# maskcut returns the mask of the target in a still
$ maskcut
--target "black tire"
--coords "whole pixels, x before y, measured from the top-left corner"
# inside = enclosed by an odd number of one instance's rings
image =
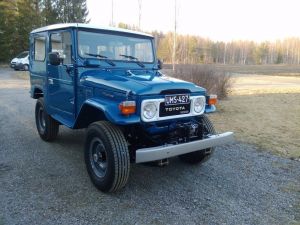
[[[39,98],[36,103],[35,114],[36,126],[39,134],[42,140],[49,142],[54,140],[57,136],[59,129],[59,123],[55,120],[46,112],[43,98]]]
[[[208,148],[210,149],[206,149],[193,152],[182,155],[179,156],[179,157],[183,162],[191,164],[195,164],[202,163],[208,160],[214,151],[214,148]],[[205,134],[216,134],[215,128],[214,127],[212,123],[206,115],[203,115],[203,120],[204,130]]]
[[[85,143],[85,149],[84,153],[87,170],[92,181],[95,186],[100,190],[104,192],[114,192],[122,188],[126,185],[129,176],[130,168],[130,158],[127,143],[125,138],[123,134],[119,128],[112,124],[106,121],[99,121],[91,124],[88,128]]]
[[[29,65],[25,64],[23,68],[25,70],[23,71],[28,71],[29,69]]]

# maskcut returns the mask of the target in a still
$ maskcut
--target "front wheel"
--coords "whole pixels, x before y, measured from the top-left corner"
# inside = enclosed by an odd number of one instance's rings
[[[39,135],[44,141],[48,141],[49,142],[54,140],[57,136],[59,129],[59,123],[55,120],[46,112],[43,98],[39,98],[36,103],[35,114],[36,125]]]
[[[130,158],[127,143],[125,138],[123,134],[119,128],[110,123],[106,121],[100,121],[91,124],[88,128],[85,143],[85,151],[84,151],[86,167],[92,181],[96,187],[100,190],[104,192],[113,192],[118,190],[125,186],[127,182],[129,176],[130,168]]]
[[[202,150],[201,150],[181,155],[178,157],[184,162],[191,164],[203,163],[204,162],[210,157],[214,150],[214,148],[210,148]],[[216,134],[216,132],[212,123],[206,115],[203,115],[203,122],[204,134],[207,135],[211,135]]]

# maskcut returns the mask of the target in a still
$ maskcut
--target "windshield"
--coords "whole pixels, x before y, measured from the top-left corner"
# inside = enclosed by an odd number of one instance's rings
[[[23,58],[24,58],[28,56],[28,52],[26,51],[27,52],[23,52],[19,54],[16,58],[20,58],[18,59]]]
[[[152,63],[154,60],[152,46],[152,42],[150,38],[141,38],[110,34],[89,32],[83,31],[78,31],[78,51],[80,56],[84,58],[98,58],[114,60],[131,61],[136,61],[148,63]]]

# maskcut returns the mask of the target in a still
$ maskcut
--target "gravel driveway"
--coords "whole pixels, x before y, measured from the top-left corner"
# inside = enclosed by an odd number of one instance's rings
[[[239,143],[217,148],[213,158],[201,166],[192,166],[184,164],[176,158],[172,159],[169,166],[161,168],[144,165],[132,165],[130,178],[127,187],[114,194],[104,194],[93,187],[86,171],[83,158],[83,150],[84,130],[72,131],[66,128],[61,129],[57,141],[50,143],[43,142],[38,136],[35,126],[34,117],[34,111],[35,101],[29,97],[29,87],[28,80],[17,79],[11,69],[0,69],[0,224],[181,224],[300,224],[300,162],[277,157],[261,151],[253,146]]]

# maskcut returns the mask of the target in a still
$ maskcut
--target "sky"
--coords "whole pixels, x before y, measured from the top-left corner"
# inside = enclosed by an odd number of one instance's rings
[[[243,40],[253,40],[258,42],[267,40],[272,41],[289,37],[300,37],[300,0],[177,0],[177,32],[183,34],[188,34],[201,36],[220,41]],[[139,23],[139,0],[88,0],[87,1],[90,23],[102,26],[110,26],[113,17],[113,22],[116,26],[119,22],[137,26]],[[154,30],[166,32],[174,30],[175,0],[140,0],[142,2],[141,13],[141,29],[144,31],[152,31]]]

